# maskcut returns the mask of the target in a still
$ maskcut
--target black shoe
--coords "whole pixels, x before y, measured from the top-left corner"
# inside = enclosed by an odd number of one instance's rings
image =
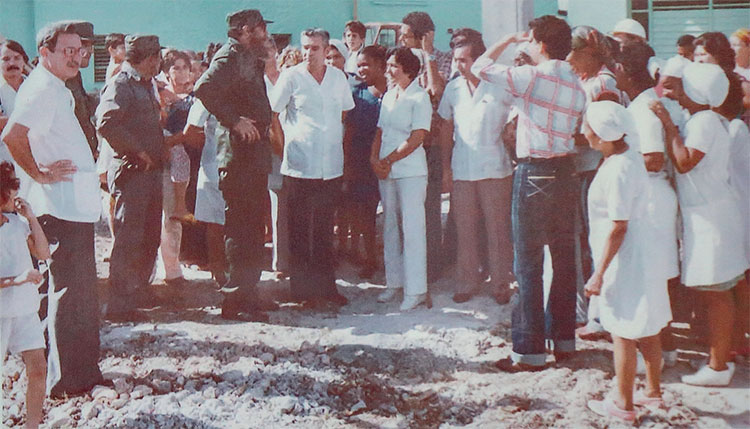
[[[457,303],[463,303],[468,301],[472,298],[472,294],[468,293],[457,293],[453,295],[453,301]]]
[[[555,351],[553,353],[555,360],[556,363],[564,363],[569,360],[572,359],[575,354],[575,352],[571,352]]]
[[[372,278],[377,270],[377,268],[373,265],[368,265],[363,268],[363,269],[359,271],[358,275],[361,279],[365,279],[368,280]]]
[[[510,357],[499,360],[495,363],[495,367],[504,372],[512,373],[523,372],[533,372],[540,371],[544,369],[546,365],[540,366],[532,365],[518,362],[514,362]]]
[[[268,316],[265,312],[259,311],[253,311],[249,312],[233,310],[224,308],[222,308],[221,317],[226,320],[240,321],[247,322],[253,322],[266,323],[270,320]]]
[[[327,297],[328,301],[335,304],[339,306],[344,306],[348,304],[349,303],[348,299],[336,291],[335,293]]]

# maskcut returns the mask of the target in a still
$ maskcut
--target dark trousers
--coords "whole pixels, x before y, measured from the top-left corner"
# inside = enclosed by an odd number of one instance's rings
[[[76,394],[85,391],[103,380],[98,365],[100,346],[99,329],[100,325],[99,314],[100,310],[96,288],[97,275],[95,262],[94,239],[94,224],[65,221],[49,215],[45,215],[38,218],[49,243],[58,243],[58,248],[52,252],[48,281],[43,287],[48,293],[65,291],[51,310],[48,321],[53,322],[48,327],[50,335],[54,332],[59,356],[61,378],[52,390],[52,395],[58,396],[64,393]],[[40,308],[40,319],[47,317],[48,300],[44,300]]]
[[[425,147],[428,169],[428,179],[425,203],[425,217],[427,248],[427,274],[428,282],[435,282],[440,276],[445,263],[443,239],[443,231],[441,213],[442,171],[441,149],[439,145],[436,137],[430,137],[432,140],[432,144]],[[452,243],[454,248],[452,254],[455,255],[455,239]]]
[[[512,199],[512,226],[514,246],[514,270],[519,286],[519,300],[513,310],[512,325],[513,361],[543,366],[545,358],[545,338],[551,339],[556,350],[566,352],[575,350],[576,271],[575,260],[575,237],[576,183],[572,161],[566,157],[520,163],[514,176]],[[553,277],[546,310],[543,304],[543,268],[545,243],[549,245],[552,258]]]
[[[244,311],[257,307],[256,285],[260,278],[262,270],[264,239],[265,213],[265,201],[268,197],[267,186],[267,172],[258,173],[247,166],[234,163],[232,167],[220,170],[220,186],[225,202],[225,249],[229,272],[223,290],[225,297],[223,308]]]
[[[115,237],[110,262],[110,298],[108,306],[108,313],[113,314],[130,311],[136,307],[135,295],[137,290],[148,285],[160,243],[162,208],[162,170],[144,171],[126,171],[114,177],[111,183],[110,192],[115,201],[114,222]]]
[[[298,301],[328,297],[337,293],[335,282],[335,266],[333,244],[334,213],[341,186],[341,179],[326,180],[310,179],[301,179],[284,176],[284,187],[288,189],[290,260],[290,282],[292,298]]]

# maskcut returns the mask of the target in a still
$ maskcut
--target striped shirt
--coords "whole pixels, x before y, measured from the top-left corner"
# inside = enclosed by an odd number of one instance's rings
[[[513,103],[519,113],[516,147],[517,157],[550,158],[568,155],[574,152],[574,135],[578,132],[586,101],[586,96],[578,77],[573,71],[568,63],[558,60],[550,60],[536,66],[512,67],[495,63],[487,57],[479,57],[472,67],[472,73],[487,81],[501,86],[512,95]]]

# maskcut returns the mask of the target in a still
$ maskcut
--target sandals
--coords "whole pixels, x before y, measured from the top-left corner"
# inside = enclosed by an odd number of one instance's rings
[[[629,423],[634,423],[636,416],[636,411],[632,411],[624,410],[618,407],[610,397],[607,397],[601,401],[597,400],[588,400],[588,408],[600,416],[609,417],[613,417]]]

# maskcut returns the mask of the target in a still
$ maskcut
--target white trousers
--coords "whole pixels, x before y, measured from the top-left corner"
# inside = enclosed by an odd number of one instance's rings
[[[176,207],[175,185],[171,180],[169,169],[165,169],[163,176],[163,213],[160,251],[165,270],[165,279],[175,279],[183,276],[179,258],[181,245],[182,229],[182,224],[176,220],[169,218],[174,215]]]
[[[384,259],[387,287],[392,288],[404,287],[404,295],[419,295],[427,292],[426,260],[426,247],[425,202],[427,183],[427,176],[419,176],[406,178],[379,180],[379,186],[384,212]],[[401,224],[402,231],[398,231]]]

